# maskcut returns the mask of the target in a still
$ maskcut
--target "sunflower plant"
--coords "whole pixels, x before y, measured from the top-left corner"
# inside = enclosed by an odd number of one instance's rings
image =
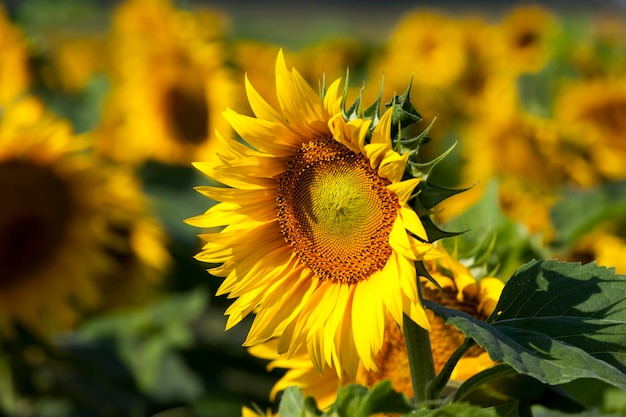
[[[348,79],[341,94],[339,79],[327,85],[324,79],[317,93],[295,69],[288,69],[281,51],[276,62],[276,94],[278,109],[269,105],[246,79],[246,91],[254,116],[242,115],[228,108],[223,114],[239,137],[229,139],[218,134],[220,163],[195,163],[196,168],[223,186],[199,186],[196,190],[218,203],[187,223],[205,229],[203,247],[196,259],[213,265],[208,272],[224,279],[217,293],[235,299],[226,311],[228,330],[250,315],[254,315],[244,346],[270,343],[276,354],[286,359],[302,354],[320,374],[332,370],[340,382],[334,404],[322,410],[296,386],[284,389],[278,409],[279,416],[367,416],[379,413],[413,415],[523,415],[530,404],[541,403],[542,392],[550,391],[563,411],[583,410],[580,405],[557,386],[586,377],[626,390],[626,280],[609,268],[550,260],[528,262],[507,279],[500,298],[486,321],[423,296],[426,284],[443,291],[440,279],[425,266],[446,256],[440,242],[459,233],[443,231],[431,218],[437,206],[461,191],[440,187],[430,180],[433,169],[446,153],[429,162],[420,161],[420,148],[428,143],[429,126],[415,138],[402,137],[403,128],[423,120],[410,101],[410,88],[381,106],[383,88],[372,106],[363,106],[361,94],[348,106]],[[412,388],[411,396],[394,391],[388,380],[369,388],[352,383],[360,370],[378,373],[377,354],[381,351],[387,323],[400,329],[405,341]],[[427,309],[463,334],[464,340],[435,373]],[[487,352],[494,365],[459,384],[451,384],[451,377],[461,357],[478,346]]]

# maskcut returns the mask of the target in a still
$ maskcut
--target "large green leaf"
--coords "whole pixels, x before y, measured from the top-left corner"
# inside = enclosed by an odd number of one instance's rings
[[[626,276],[615,275],[613,270],[597,266],[593,263],[584,265],[554,261],[532,261],[519,269],[507,283],[494,313],[485,323],[462,312],[443,307],[425,300],[425,305],[487,350],[493,360],[506,362],[518,372],[529,375],[547,384],[561,384],[580,378],[592,378],[601,380],[626,390],[626,287]]]

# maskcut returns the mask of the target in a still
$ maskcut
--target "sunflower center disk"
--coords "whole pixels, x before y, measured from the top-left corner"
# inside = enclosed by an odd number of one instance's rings
[[[168,129],[174,139],[184,144],[195,145],[200,145],[207,139],[210,129],[209,125],[208,106],[204,93],[203,85],[199,84],[193,88],[181,86],[173,86],[166,91],[164,101],[165,111],[167,115],[166,121]]]
[[[299,258],[322,279],[330,279],[347,283],[354,283],[365,279],[378,270],[382,269],[392,253],[392,249],[389,243],[389,235],[399,207],[397,197],[385,187],[390,181],[379,176],[376,170],[371,168],[368,160],[332,139],[322,139],[304,144],[279,179],[278,218],[285,240],[292,245]]]
[[[64,239],[69,220],[70,200],[69,191],[63,182],[49,170],[39,166],[20,161],[9,161],[0,164],[0,237],[0,287],[8,287],[44,267],[56,253]]]

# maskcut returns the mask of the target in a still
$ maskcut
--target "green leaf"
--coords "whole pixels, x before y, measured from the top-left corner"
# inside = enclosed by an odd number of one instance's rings
[[[580,237],[589,231],[596,225],[601,222],[612,219],[626,219],[626,180],[607,184],[595,189],[583,191],[577,191],[571,190],[564,192],[562,197],[555,205],[551,211],[551,217],[556,233],[555,246],[566,249],[569,245],[573,245]]]
[[[450,400],[456,402],[461,401],[484,407],[499,405],[517,401],[521,410],[528,410],[532,404],[542,404],[566,412],[579,412],[584,410],[585,406],[560,387],[547,385],[530,376],[517,373],[510,365],[502,363],[494,366],[471,377],[460,385]]]
[[[99,317],[87,323],[79,329],[77,336],[79,340],[87,341],[94,340],[112,340],[120,357],[132,372],[139,387],[145,392],[154,397],[163,400],[179,400],[190,401],[203,393],[202,381],[187,365],[176,350],[193,347],[194,339],[188,323],[198,318],[206,309],[207,294],[204,289],[198,288],[187,293],[173,294],[146,308],[138,311],[117,313]]]
[[[327,415],[330,417],[367,417],[379,413],[406,413],[413,409],[412,404],[404,394],[393,391],[390,381],[386,380],[378,383],[370,389],[366,387],[356,384],[349,384],[341,388],[338,392],[336,401]]]
[[[433,409],[423,409],[417,410],[405,415],[405,417],[518,417],[517,405],[516,401],[498,406],[482,408],[463,403],[452,403],[444,407]]]
[[[597,409],[591,409],[583,411],[579,413],[565,413],[565,412],[548,408],[538,405],[532,407],[532,416],[535,417],[620,417],[621,415],[617,413],[605,414],[601,410]]]
[[[584,265],[554,261],[532,261],[519,269],[507,283],[493,315],[484,323],[460,311],[449,309],[425,300],[426,306],[445,319],[446,323],[454,325],[484,348],[493,360],[506,362],[518,372],[531,376],[547,384],[561,384],[580,378],[592,378],[601,380],[626,390],[626,277],[614,274],[613,270],[590,264]]]
[[[279,417],[313,417],[323,415],[317,408],[314,401],[311,397],[305,398],[302,393],[299,387],[293,386],[286,388],[283,392],[280,402],[278,412]]]
[[[376,384],[364,397],[358,415],[365,417],[373,414],[382,413],[405,413],[411,411],[413,408],[412,404],[405,395],[394,391],[390,381],[386,380]]]

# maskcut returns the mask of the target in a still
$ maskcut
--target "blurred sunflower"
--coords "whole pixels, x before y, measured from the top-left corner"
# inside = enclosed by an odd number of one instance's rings
[[[213,12],[200,10],[193,13],[176,9],[166,0],[127,0],[114,11],[111,40],[113,71],[111,93],[105,108],[102,125],[97,134],[97,148],[103,153],[117,160],[131,162],[142,162],[147,158],[175,164],[186,164],[194,160],[215,160],[215,130],[228,131],[229,125],[222,119],[220,112],[231,104],[233,94],[231,76],[225,64],[222,42],[226,24],[222,15]]]
[[[581,185],[589,181],[589,169],[581,158],[563,145],[562,132],[553,120],[540,118],[518,111],[510,111],[495,117],[482,117],[478,119],[463,132],[464,141],[462,150],[465,157],[462,176],[476,182],[481,182],[470,195],[479,196],[486,185],[486,179],[498,178],[500,185],[500,199],[506,213],[515,220],[525,223],[531,232],[545,232],[550,229],[548,211],[558,189],[563,184]],[[465,200],[457,199],[457,203],[470,205],[474,200],[467,198]],[[455,214],[453,210],[442,215],[449,217]],[[466,206],[457,208],[463,210]]]
[[[232,188],[198,187],[198,191],[219,203],[202,215],[186,220],[189,224],[204,228],[226,226],[222,231],[200,235],[206,243],[196,258],[207,263],[223,263],[209,272],[225,279],[217,292],[236,299],[226,312],[229,317],[226,327],[231,328],[254,310],[256,315],[245,343],[248,347],[278,337],[278,350],[291,356],[305,348],[316,367],[334,366],[340,375],[344,370],[351,378],[356,374],[360,359],[367,369],[375,369],[374,357],[381,347],[387,314],[401,326],[403,313],[425,329],[430,326],[418,297],[414,261],[435,258],[439,253],[428,240],[423,224],[407,203],[420,179],[402,181],[409,154],[400,155],[392,149],[390,136],[392,109],[386,110],[374,128],[370,119],[344,119],[338,94],[340,80],[334,81],[319,97],[296,70],[288,70],[281,51],[276,62],[276,91],[280,109],[274,109],[246,82],[248,97],[256,118],[241,115],[229,109],[223,114],[247,144],[221,137],[223,164],[195,163],[197,168],[211,178]]]
[[[494,39],[500,50],[502,60],[508,64],[508,69],[516,73],[525,72],[535,72],[543,68],[550,58],[550,36],[552,31],[557,29],[557,23],[555,18],[549,10],[539,5],[524,5],[513,8],[504,18],[499,26],[499,30]]]
[[[459,28],[462,34],[463,47],[466,57],[466,64],[458,77],[448,90],[450,97],[449,104],[457,108],[451,111],[453,119],[459,119],[460,124],[465,124],[488,112],[490,117],[494,117],[494,112],[501,113],[510,111],[518,104],[517,79],[510,72],[505,70],[505,64],[499,58],[492,45],[492,39],[496,36],[494,28],[486,23],[485,19],[469,17],[458,21]]]
[[[117,243],[111,229],[121,220],[135,222],[135,213],[116,193],[137,193],[137,189],[116,190],[117,185],[128,185],[127,181],[120,181],[124,173],[111,169],[87,152],[87,145],[83,139],[72,135],[70,125],[48,114],[38,100],[26,98],[4,110],[0,123],[0,202],[0,263],[2,267],[0,278],[0,333],[10,336],[13,323],[18,323],[43,335],[55,329],[65,329],[73,326],[81,313],[102,305],[101,282],[120,270],[118,260],[111,252]],[[151,240],[142,232],[137,232],[134,239]],[[133,199],[141,199],[141,194],[135,194]],[[132,281],[132,275],[124,278]]]
[[[144,305],[159,295],[159,284],[171,265],[171,257],[166,247],[167,237],[165,232],[151,212],[151,208],[143,195],[140,183],[130,172],[116,165],[116,175],[111,175],[101,191],[109,196],[102,204],[108,215],[106,230],[106,251],[109,262],[108,272],[96,281],[102,298],[99,308],[109,311],[113,309]]]
[[[71,34],[57,35],[56,39],[51,39],[48,52],[50,63],[43,70],[44,81],[52,88],[58,89],[69,94],[75,94],[85,89],[94,75],[105,72],[109,69],[108,55],[102,52],[108,50],[107,41],[103,35],[94,33],[72,32]]]
[[[571,139],[572,147],[577,150],[581,157],[586,159],[600,177],[611,180],[622,178],[626,175],[626,122],[626,77],[582,81],[566,87],[557,99],[555,106],[556,117],[559,123],[565,128]]]
[[[442,292],[427,281],[423,281],[424,296],[445,306],[463,311],[479,319],[486,319],[494,310],[504,285],[502,281],[496,278],[486,277],[476,281],[465,266],[446,253],[441,259],[425,262],[428,272],[444,287]],[[321,409],[325,409],[335,401],[338,387],[349,382],[345,379],[341,380],[333,370],[327,369],[320,373],[314,367],[305,352],[291,358],[276,355],[276,340],[249,348],[249,352],[254,356],[270,360],[268,370],[278,368],[288,370],[272,389],[269,397],[273,402],[278,393],[289,386],[300,386],[305,395],[313,396]],[[404,339],[401,329],[390,319],[385,327],[384,342],[381,350],[376,357],[377,371],[370,371],[360,365],[354,382],[370,387],[383,380],[390,379],[393,389],[412,398],[413,393],[407,353]],[[430,336],[436,372],[439,372],[452,353],[463,341],[463,334],[455,328],[444,324],[443,320],[427,310],[431,327]],[[451,380],[462,381],[494,364],[484,350],[477,347],[467,352],[457,365],[451,376]]]
[[[623,256],[626,251],[626,242],[623,226],[621,232],[616,224],[602,224],[597,226],[591,231],[582,236],[577,242],[574,242],[573,247],[567,257],[567,261],[575,261],[585,263],[595,261],[601,266],[614,267],[617,274],[626,274],[626,258]]]
[[[385,72],[385,82],[398,87],[396,91],[402,91],[406,83],[407,74],[413,74],[413,80],[418,88],[420,85],[433,86],[441,88],[448,86],[460,76],[466,64],[466,58],[463,42],[463,35],[457,22],[453,19],[437,11],[421,10],[406,13],[394,29],[387,43],[386,50],[375,65],[374,70],[378,74]]]
[[[3,4],[0,4],[0,49],[2,52],[0,55],[0,106],[6,105],[25,93],[30,86],[31,78],[28,63],[28,56],[27,41],[19,29],[10,22]]]

